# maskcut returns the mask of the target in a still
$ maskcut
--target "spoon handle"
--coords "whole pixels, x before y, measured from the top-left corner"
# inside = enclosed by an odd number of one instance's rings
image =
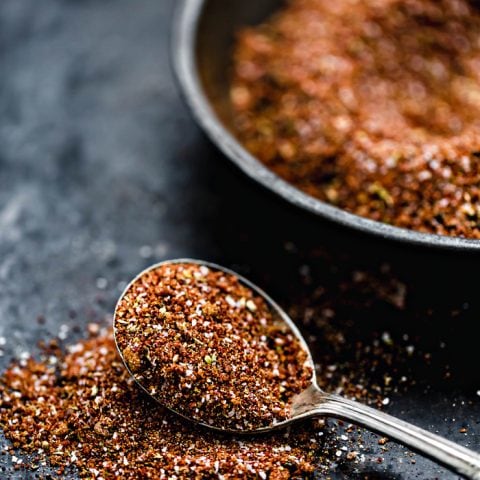
[[[480,480],[480,454],[404,421],[382,412],[336,395],[323,396],[314,408],[314,412],[321,415],[328,415],[350,421],[387,436],[421,453],[464,477],[476,480]]]

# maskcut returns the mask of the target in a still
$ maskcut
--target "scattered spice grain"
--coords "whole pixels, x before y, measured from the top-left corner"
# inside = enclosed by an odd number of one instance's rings
[[[117,353],[111,330],[103,330],[93,337],[69,346],[65,356],[56,345],[43,361],[27,360],[22,364],[13,364],[2,376],[0,383],[0,425],[13,447],[31,454],[30,461],[16,458],[16,467],[35,469],[49,462],[60,476],[74,472],[81,478],[103,479],[112,478],[130,479],[217,478],[221,479],[256,478],[286,479],[311,477],[322,459],[321,443],[316,441],[321,431],[315,421],[293,431],[255,438],[224,436],[193,426],[148,397],[130,377]]]
[[[275,479],[324,478],[349,475],[356,477],[361,471],[376,476],[391,473],[391,459],[406,456],[405,474],[417,475],[413,453],[392,443],[390,454],[370,436],[354,425],[328,420],[297,424],[290,430],[260,437],[220,435],[185,422],[149,398],[131,379],[117,354],[111,333],[91,324],[85,329],[93,337],[67,346],[63,355],[55,341],[49,352],[37,361],[22,356],[0,376],[0,425],[10,445],[5,447],[0,476],[11,478],[12,469],[29,469],[24,477],[51,478],[53,472],[47,465],[53,465],[60,478],[219,478],[268,478]],[[412,282],[418,272],[399,278],[395,268],[368,260],[369,266],[364,270],[343,255],[337,256],[316,247],[288,242],[285,247],[290,256],[298,257],[294,264],[286,260],[285,274],[292,282],[283,295],[285,307],[296,322],[301,324],[315,359],[318,384],[324,389],[381,408],[385,397],[394,400],[410,390],[426,394],[459,385],[477,399],[478,375],[472,370],[465,388],[465,363],[451,364],[459,351],[475,352],[476,337],[458,328],[458,321],[473,325],[478,315],[478,305],[472,300],[468,309],[463,306],[466,298],[475,298],[475,288],[452,302],[447,295],[438,295],[437,286],[429,297],[415,295],[419,284]],[[78,314],[74,325],[85,325],[85,318]],[[53,430],[66,421],[69,433],[62,427],[54,435]],[[416,346],[412,354],[405,353],[412,343]],[[470,366],[475,357],[473,353],[467,357]],[[385,457],[385,462],[377,463],[378,455]],[[276,286],[286,287],[284,280]],[[445,370],[452,374],[445,379]],[[337,458],[336,451],[345,452]],[[439,298],[446,300],[439,306]]]
[[[288,418],[290,411],[290,399],[308,386],[312,376],[308,355],[300,343],[281,319],[276,319],[273,311],[262,298],[233,275],[192,263],[166,263],[144,272],[127,290],[118,303],[114,323],[117,345],[132,375],[160,403],[189,418],[214,427],[245,431],[271,425]]]
[[[480,239],[480,12],[473,2],[465,0],[293,0],[263,25],[239,31],[235,52],[231,96],[236,127],[245,146],[276,173],[308,194],[364,217],[423,232]]]

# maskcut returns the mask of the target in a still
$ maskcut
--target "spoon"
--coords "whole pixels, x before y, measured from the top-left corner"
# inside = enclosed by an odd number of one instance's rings
[[[150,395],[149,391],[139,378],[132,373],[117,340],[117,314],[120,301],[138,279],[151,270],[170,264],[194,264],[235,276],[243,284],[264,300],[279,321],[282,321],[295,337],[306,354],[308,363],[311,368],[312,374],[309,385],[305,389],[290,400],[290,413],[287,419],[250,430],[237,430],[213,424],[204,424],[186,416],[184,412],[174,412],[188,419],[209,428],[223,432],[256,434],[268,432],[285,427],[299,420],[312,417],[325,416],[346,420],[393,439],[413,449],[466,478],[480,480],[480,454],[452,442],[432,433],[382,412],[343,397],[322,391],[317,385],[313,360],[308,346],[295,324],[282,308],[262,290],[251,282],[234,271],[212,263],[190,259],[177,259],[159,263],[148,268],[133,279],[122,294],[117,305],[113,321],[114,334],[117,348],[126,367],[137,383]]]

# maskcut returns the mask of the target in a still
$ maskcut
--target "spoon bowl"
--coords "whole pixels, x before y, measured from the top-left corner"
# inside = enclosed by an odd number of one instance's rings
[[[221,271],[236,277],[243,285],[247,287],[264,300],[271,310],[275,315],[275,319],[285,324],[298,340],[302,350],[306,353],[308,366],[310,367],[312,374],[309,388],[317,384],[313,359],[309,348],[298,328],[292,320],[286,313],[269,295],[256,285],[241,275],[227,268],[214,263],[195,259],[183,258],[179,259],[169,260],[152,265],[141,272],[126,286],[117,303],[113,320],[113,328],[115,343],[120,356],[127,370],[139,386],[150,396],[152,396],[150,392],[138,377],[131,370],[126,360],[117,340],[117,313],[119,305],[122,299],[129,290],[133,284],[145,274],[162,266],[172,264],[192,264],[206,267],[215,271]],[[292,422],[299,419],[303,415],[308,417],[307,413],[302,411],[304,402],[306,395],[307,390],[298,396],[293,397],[291,405],[292,412],[292,416],[285,420],[251,430],[227,428],[205,423],[187,416],[181,411],[172,408],[168,406],[170,410],[188,420],[205,427],[219,431],[237,434],[265,433],[277,429],[284,428]]]
[[[171,410],[189,420],[211,429],[237,434],[252,434],[265,433],[285,427],[299,420],[319,416],[334,417],[358,424],[382,435],[387,436],[421,453],[455,472],[468,478],[480,480],[480,455],[441,437],[382,412],[343,397],[325,392],[319,388],[317,384],[313,359],[306,341],[293,321],[281,307],[263,290],[244,277],[229,269],[213,263],[192,259],[174,259],[155,264],[143,271],[132,280],[121,295],[116,307],[113,322],[113,328],[117,349],[128,371],[143,390],[157,401],[160,400],[148,390],[139,377],[132,372],[117,339],[117,326],[119,305],[132,286],[145,274],[160,267],[177,264],[191,264],[236,277],[240,283],[262,298],[272,313],[276,322],[281,322],[295,338],[306,355],[306,362],[312,373],[306,388],[289,400],[289,414],[285,420],[271,422],[270,424],[248,429],[225,428],[221,425],[206,423],[190,417],[183,412],[166,405]]]

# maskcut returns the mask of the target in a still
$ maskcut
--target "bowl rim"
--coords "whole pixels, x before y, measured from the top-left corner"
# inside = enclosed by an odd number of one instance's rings
[[[176,7],[172,27],[171,58],[173,70],[185,101],[197,122],[213,143],[242,171],[252,179],[292,204],[329,221],[360,232],[405,244],[455,251],[480,251],[480,240],[446,236],[415,231],[387,224],[353,214],[308,195],[281,178],[248,152],[223,124],[216,114],[204,92],[201,81],[198,75],[195,51],[198,26],[205,6],[208,0],[179,0]]]

